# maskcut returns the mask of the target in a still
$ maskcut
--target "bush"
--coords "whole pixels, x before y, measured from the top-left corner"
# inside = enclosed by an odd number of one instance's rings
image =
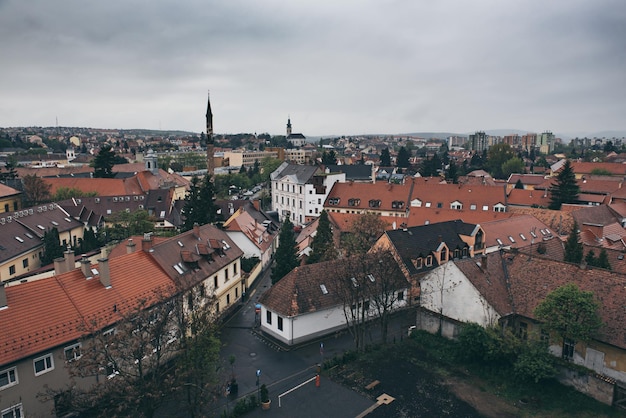
[[[250,273],[252,270],[260,261],[258,257],[251,257],[249,258],[242,258],[241,261],[241,269],[246,273]]]
[[[514,364],[514,372],[517,377],[525,381],[533,381],[536,383],[554,377],[557,371],[555,365],[556,358],[549,352],[547,344],[540,341],[533,340],[526,343]]]

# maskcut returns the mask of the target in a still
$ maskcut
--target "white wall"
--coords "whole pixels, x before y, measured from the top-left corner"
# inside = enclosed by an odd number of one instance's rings
[[[477,323],[484,327],[496,323],[500,316],[496,312],[488,303],[453,262],[448,262],[433,270],[420,281],[421,290],[420,297],[420,303],[423,308],[461,322],[470,322]]]

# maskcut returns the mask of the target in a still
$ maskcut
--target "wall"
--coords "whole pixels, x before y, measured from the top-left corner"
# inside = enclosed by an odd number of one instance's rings
[[[612,405],[614,397],[615,385],[611,380],[601,378],[600,376],[594,375],[565,368],[562,368],[559,372],[557,378],[562,384],[573,387],[574,389],[591,397],[598,401],[608,405]]]

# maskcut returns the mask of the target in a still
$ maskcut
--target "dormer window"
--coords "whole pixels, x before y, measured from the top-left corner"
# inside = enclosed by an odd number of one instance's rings
[[[426,261],[425,263],[427,267],[432,266],[432,263],[433,259],[432,255],[430,255],[426,257]]]
[[[462,208],[462,203],[458,201],[454,201],[453,203],[452,201],[450,208],[454,210],[461,210]]]
[[[329,205],[338,205],[340,201],[340,198],[336,197],[329,199]]]
[[[447,248],[445,247],[443,247],[441,251],[441,255],[440,258],[441,262],[443,262],[447,261],[447,256],[448,256],[447,252]]]
[[[360,203],[360,199],[356,198],[352,198],[348,200],[348,206],[358,206]]]
[[[421,269],[423,266],[423,260],[422,258],[418,258],[414,260],[414,264],[417,269]]]
[[[369,202],[369,207],[373,208],[377,208],[381,206],[381,200],[375,199],[371,199]]]
[[[395,209],[399,209],[403,208],[404,204],[404,202],[402,201],[393,201],[392,204],[392,208]]]

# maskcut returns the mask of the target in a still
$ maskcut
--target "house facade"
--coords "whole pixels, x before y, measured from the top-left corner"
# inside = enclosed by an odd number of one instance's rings
[[[335,183],[345,181],[345,173],[327,174],[315,166],[308,166],[283,163],[270,175],[272,202],[272,210],[277,211],[281,221],[288,217],[294,225],[303,225],[318,217],[323,209],[324,202]]]

